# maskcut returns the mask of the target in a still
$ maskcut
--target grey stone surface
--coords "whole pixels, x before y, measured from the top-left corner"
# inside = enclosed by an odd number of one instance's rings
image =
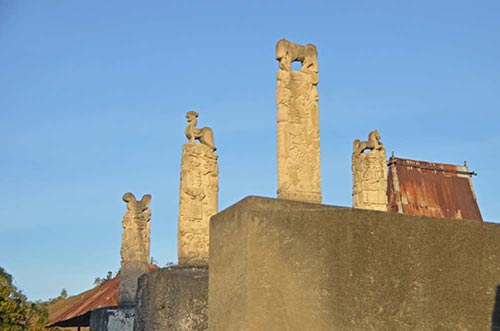
[[[208,269],[200,267],[182,267],[174,266],[153,271],[142,276],[139,281],[136,304],[137,311],[134,329],[136,331],[150,331],[177,330],[182,331],[193,330],[208,330]]]
[[[218,331],[233,330],[475,330],[498,330],[500,323],[500,305],[497,287],[500,283],[500,225],[468,221],[419,217],[375,211],[337,207],[275,199],[248,197],[214,216],[210,223],[209,329]]]
[[[90,324],[90,331],[132,331],[134,323],[135,311],[134,307],[106,307],[91,311]]]

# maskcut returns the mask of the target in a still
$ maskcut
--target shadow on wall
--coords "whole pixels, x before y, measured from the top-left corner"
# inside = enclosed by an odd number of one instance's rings
[[[498,285],[496,289],[496,292],[495,303],[492,315],[491,324],[491,330],[494,331],[500,331],[500,285]]]

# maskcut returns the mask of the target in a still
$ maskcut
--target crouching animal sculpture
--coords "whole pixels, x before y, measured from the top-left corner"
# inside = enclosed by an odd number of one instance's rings
[[[285,39],[281,39],[276,45],[276,58],[279,62],[280,69],[287,71],[291,71],[291,63],[295,61],[300,61],[302,64],[302,71],[309,71],[318,72],[317,52],[317,48],[312,44],[308,44],[304,46],[296,44]]]
[[[379,150],[383,149],[383,145],[380,141],[381,138],[379,133],[378,130],[371,131],[368,137],[368,141],[361,141],[357,138],[354,142],[353,147],[355,153],[363,153],[366,149],[373,150]]]
[[[212,129],[208,127],[198,128],[196,127],[197,123],[198,113],[194,111],[188,111],[186,116],[188,123],[185,130],[185,134],[190,144],[194,144],[195,140],[199,140],[201,144],[203,144],[209,147],[214,151],[216,150],[214,143],[213,133]]]

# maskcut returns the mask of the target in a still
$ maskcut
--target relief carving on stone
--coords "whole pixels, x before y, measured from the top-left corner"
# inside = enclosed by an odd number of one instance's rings
[[[319,97],[317,87],[319,80],[318,72],[317,51],[315,46],[311,44],[303,46],[281,39],[276,46],[276,58],[279,62],[280,69],[277,73],[277,118],[278,194],[278,198],[315,202],[321,203],[320,146],[318,104]],[[293,61],[300,61],[303,67],[298,71],[292,70],[291,65]]]
[[[127,211],[123,218],[122,225],[124,230],[122,235],[121,258],[120,283],[119,296],[119,305],[129,305],[134,304],[137,287],[137,281],[140,276],[148,271],[149,256],[150,250],[150,228],[151,210],[149,207],[151,200],[151,194],[144,195],[140,201],[137,201],[135,197],[132,193],[128,192],[123,195],[123,201],[127,203]]]
[[[189,111],[186,116],[189,123],[185,133],[190,143],[183,145],[182,151],[182,159],[180,185],[180,198],[178,232],[178,251],[179,265],[208,265],[209,223],[210,217],[217,213],[218,209],[218,169],[216,149],[213,141],[213,131],[209,128],[196,129],[197,113]],[[195,139],[199,139],[200,143],[196,144]]]
[[[352,162],[353,182],[353,207],[357,208],[386,211],[388,207],[387,196],[387,169],[386,152],[384,147],[380,140],[380,135],[376,129],[370,133],[367,141],[355,140],[353,146]]]

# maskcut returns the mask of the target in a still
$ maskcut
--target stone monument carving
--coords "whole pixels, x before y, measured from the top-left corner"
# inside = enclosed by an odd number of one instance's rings
[[[361,141],[357,139],[354,142],[352,158],[353,186],[353,207],[358,208],[385,211],[388,211],[387,192],[387,170],[386,151],[380,139],[380,135],[376,129],[369,134],[368,141]]]
[[[189,142],[182,147],[182,159],[180,185],[180,199],[178,229],[178,265],[203,266],[208,265],[209,225],[210,217],[218,212],[218,169],[216,149],[214,142],[212,128],[196,128],[198,113],[189,110],[186,115],[188,122],[185,132]],[[199,145],[196,140],[200,141]]]
[[[123,195],[123,201],[127,203],[127,211],[123,218],[122,224],[124,231],[122,236],[121,259],[121,265],[118,304],[121,306],[134,305],[136,295],[138,278],[148,271],[150,248],[150,229],[151,209],[148,207],[151,200],[151,194],[144,195],[140,201],[137,201],[135,195],[129,192]]]
[[[204,127],[200,129],[196,128],[197,123],[198,113],[194,111],[187,111],[186,117],[188,121],[188,125],[187,125],[185,130],[185,134],[190,144],[195,144],[195,139],[201,141],[199,142],[209,147],[215,152],[216,148],[214,144],[213,133],[212,128]]]
[[[278,198],[297,200],[322,203],[320,166],[320,146],[318,104],[319,96],[317,90],[317,85],[319,81],[317,55],[317,48],[311,44],[303,46],[281,39],[276,46],[276,58],[279,62],[280,69],[277,73],[277,144],[278,172]],[[302,65],[300,70],[292,70],[291,65],[293,61],[299,61]]]

